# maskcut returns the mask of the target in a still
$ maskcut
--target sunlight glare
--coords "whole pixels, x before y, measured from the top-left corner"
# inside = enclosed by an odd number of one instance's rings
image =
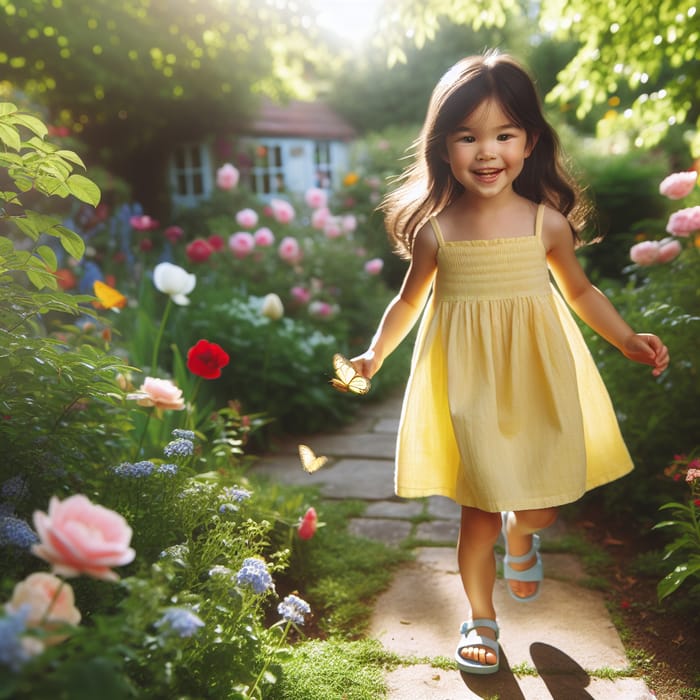
[[[351,43],[359,44],[366,40],[376,28],[378,17],[378,13],[382,0],[354,0],[350,2],[346,0],[317,0],[316,5],[318,9],[317,20],[319,26],[329,30]]]

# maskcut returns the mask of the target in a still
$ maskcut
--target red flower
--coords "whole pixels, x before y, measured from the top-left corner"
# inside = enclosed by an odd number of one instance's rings
[[[184,232],[182,228],[178,226],[173,225],[166,228],[163,232],[166,239],[167,239],[172,243],[176,243],[183,238]]]
[[[298,534],[301,539],[307,540],[312,538],[316,533],[318,521],[317,514],[314,508],[310,507],[301,520],[298,527]]]
[[[214,250],[208,241],[199,238],[194,240],[186,246],[186,254],[189,260],[194,263],[205,262],[210,257]]]
[[[224,250],[225,246],[225,242],[222,236],[217,234],[213,234],[206,240],[216,253]]]
[[[206,379],[214,379],[221,376],[221,369],[229,363],[229,355],[217,344],[202,339],[189,349],[187,355],[187,367],[194,374]]]

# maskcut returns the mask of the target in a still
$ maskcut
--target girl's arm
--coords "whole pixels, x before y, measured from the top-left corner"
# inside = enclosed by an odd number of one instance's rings
[[[413,247],[411,261],[398,294],[388,305],[367,350],[351,360],[356,370],[364,376],[371,377],[377,372],[386,358],[402,341],[414,325],[424,306],[430,291],[436,268],[437,243],[429,224],[425,224],[418,232]]]
[[[582,320],[595,331],[618,349],[629,359],[652,366],[655,377],[665,370],[669,363],[668,349],[656,335],[636,332],[625,322],[612,304],[602,292],[592,285],[581,266],[575,254],[574,244],[569,225],[565,218],[557,212],[547,209],[545,213],[542,238],[547,254],[547,261],[559,288],[566,301]]]

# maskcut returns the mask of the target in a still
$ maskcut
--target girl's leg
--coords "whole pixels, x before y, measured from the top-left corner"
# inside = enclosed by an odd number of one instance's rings
[[[507,552],[513,556],[521,556],[529,552],[532,546],[532,534],[550,525],[557,519],[557,508],[551,507],[548,508],[516,511],[508,514],[507,527]],[[510,580],[506,582],[517,597],[527,597],[535,594],[539,582],[525,582]],[[511,568],[517,571],[527,570],[535,564],[536,559],[534,555],[531,560],[520,564],[510,563]]]
[[[494,551],[494,545],[498,538],[501,527],[501,513],[491,513],[468,507],[462,507],[460,532],[458,543],[458,560],[460,573],[465,591],[470,605],[472,619],[485,618],[496,621],[496,613],[493,604],[493,592],[496,576],[496,567]],[[497,659],[492,650],[480,646],[463,648],[460,653],[466,659],[484,664],[495,664]],[[482,636],[495,638],[495,634],[490,628],[480,627],[476,630]]]

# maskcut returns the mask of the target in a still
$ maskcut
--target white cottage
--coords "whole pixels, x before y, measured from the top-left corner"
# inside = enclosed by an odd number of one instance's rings
[[[349,167],[349,146],[356,137],[355,130],[326,104],[318,102],[293,101],[283,104],[267,101],[262,104],[259,114],[244,133],[236,136],[237,148],[244,156],[231,158],[250,189],[264,199],[280,196],[301,195],[310,187],[320,187],[331,191],[338,186]],[[215,172],[221,158],[212,153],[211,144],[180,144],[170,160],[169,173],[173,203],[177,207],[188,207],[209,196],[215,187]]]

